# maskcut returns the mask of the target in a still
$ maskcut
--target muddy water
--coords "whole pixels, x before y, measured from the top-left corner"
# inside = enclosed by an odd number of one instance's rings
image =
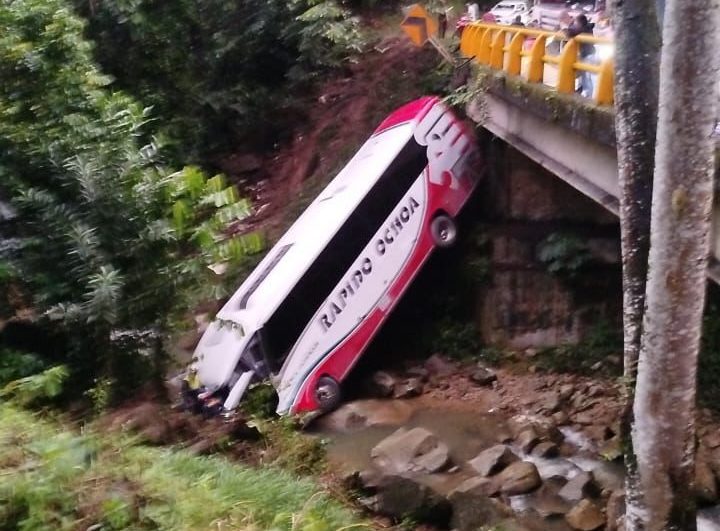
[[[409,409],[404,419],[400,419],[392,401],[360,401],[352,404],[354,413],[368,419],[372,425],[349,430],[330,424],[318,427],[317,433],[328,441],[328,458],[336,469],[347,471],[373,469],[370,453],[373,447],[399,427],[422,427],[431,431],[448,445],[453,463],[458,464],[457,471],[427,475],[417,479],[440,493],[446,494],[474,473],[464,464],[482,450],[497,443],[498,435],[510,431],[504,419],[495,414],[457,410],[435,405],[431,407],[419,400],[409,400],[402,404]],[[564,438],[576,448],[572,457],[547,459],[524,455],[515,447],[516,453],[526,460],[534,462],[544,480],[556,475],[569,479],[581,471],[592,471],[597,483],[603,488],[614,490],[622,488],[623,470],[620,464],[607,462],[596,457],[592,443],[579,433],[563,428]],[[502,523],[509,530],[552,531],[571,531],[562,517],[544,518],[532,509],[538,504],[537,493],[532,494],[511,497],[509,501],[517,516],[515,520]],[[720,531],[720,506],[701,511],[698,520],[698,531]]]

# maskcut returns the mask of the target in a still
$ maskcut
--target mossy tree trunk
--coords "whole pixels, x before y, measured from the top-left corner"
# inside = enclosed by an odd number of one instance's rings
[[[714,141],[712,135],[718,102],[717,81],[720,70],[720,0],[667,0],[664,17],[663,44],[660,71],[659,107],[648,276],[634,409],[633,442],[643,499],[642,521],[636,525],[629,519],[627,531],[695,530],[696,526],[694,491],[695,411],[697,365],[706,283],[714,173]]]
[[[632,407],[640,347],[650,241],[650,220],[657,122],[660,48],[660,32],[654,16],[655,0],[637,0],[631,1],[615,0],[611,3],[616,39],[615,70],[615,114],[620,192],[620,213],[623,277],[624,365],[624,407],[620,425],[623,442],[626,473],[626,493],[627,519],[634,521],[626,524],[630,529],[640,524],[642,500],[637,484],[637,472],[630,437],[632,421]]]

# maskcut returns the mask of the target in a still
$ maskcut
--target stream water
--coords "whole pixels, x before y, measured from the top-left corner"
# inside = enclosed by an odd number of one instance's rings
[[[370,425],[352,429],[343,429],[331,424],[319,425],[317,433],[328,441],[328,458],[335,468],[346,471],[373,469],[373,464],[370,455],[372,448],[399,427],[423,427],[435,434],[448,446],[452,460],[458,467],[452,472],[425,475],[417,479],[440,493],[447,494],[474,473],[464,464],[484,449],[497,443],[499,434],[510,432],[505,420],[498,415],[440,407],[428,407],[420,401],[404,401],[411,409],[405,418],[400,418],[390,404],[383,406],[383,401],[360,401],[353,404],[355,414],[371,420]],[[581,434],[568,428],[562,428],[565,441],[575,448],[569,457],[541,458],[527,455],[513,448],[523,459],[534,462],[543,480],[558,475],[568,480],[581,471],[591,471],[600,487],[615,490],[622,488],[623,472],[621,464],[606,461],[597,457],[591,442]],[[563,517],[544,518],[534,510],[540,502],[538,492],[510,497],[510,504],[517,517],[512,521],[502,522],[506,529],[540,531],[571,531]],[[720,531],[720,506],[701,510],[698,519],[698,531]],[[382,407],[389,407],[387,416]]]

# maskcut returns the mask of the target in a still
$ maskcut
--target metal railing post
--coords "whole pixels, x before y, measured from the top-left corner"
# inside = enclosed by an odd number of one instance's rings
[[[563,93],[573,93],[575,90],[575,79],[576,77],[574,65],[577,61],[578,57],[578,44],[574,39],[570,39],[565,45],[560,55],[558,67],[557,91]]]
[[[521,62],[522,58],[521,54],[523,47],[525,36],[521,31],[517,31],[511,41],[508,52],[508,58],[507,73],[514,75],[520,75],[521,71]]]

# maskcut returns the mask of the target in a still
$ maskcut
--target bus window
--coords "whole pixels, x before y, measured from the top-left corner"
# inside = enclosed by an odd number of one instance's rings
[[[426,148],[411,139],[404,147],[313,263],[265,325],[263,337],[268,364],[272,372],[279,371],[286,357],[317,310],[329,295],[332,289],[337,285],[370,240],[427,166]]]

